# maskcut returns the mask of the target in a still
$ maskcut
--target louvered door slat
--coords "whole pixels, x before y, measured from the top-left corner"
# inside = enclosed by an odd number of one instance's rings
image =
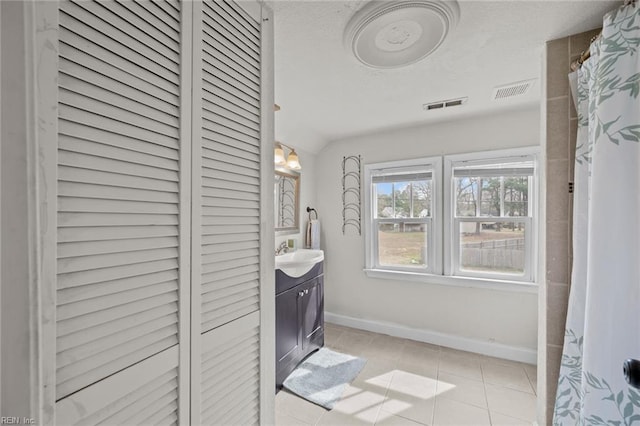
[[[144,324],[162,318],[170,317],[177,312],[177,304],[167,304],[132,315],[111,321],[110,323],[98,325],[87,329],[82,329],[78,331],[61,336],[58,340],[58,350],[62,351],[104,338],[113,334],[113,329],[112,325],[117,325],[119,330],[123,330],[131,328],[132,324]]]
[[[205,322],[209,322],[209,329],[215,327],[213,319],[225,316],[229,313],[247,309],[254,309],[259,307],[259,292],[255,287],[256,283],[252,283],[254,288],[242,291],[223,297],[216,291],[211,293],[210,298],[215,300],[208,302],[203,302],[203,309],[212,313],[205,316]]]
[[[150,297],[144,300],[134,301],[122,301],[118,306],[103,312],[94,312],[81,316],[59,321],[57,325],[59,337],[72,333],[77,332],[124,318],[138,314],[142,312],[166,305],[168,306],[177,300],[177,296],[172,292]]]
[[[233,147],[236,149],[256,154],[259,153],[259,148],[251,140],[249,142],[237,139],[216,131],[207,131],[207,138],[202,140],[202,146],[207,149],[212,150],[216,149],[223,150],[227,147]]]
[[[84,299],[74,302],[59,305],[58,310],[58,320],[61,321],[67,320],[95,312],[119,306],[125,302],[129,303],[146,299],[158,295],[167,293],[171,293],[177,289],[177,280],[162,282],[139,288],[130,289],[88,299]]]
[[[233,48],[226,40],[222,40],[206,38],[203,44],[203,55],[208,55],[211,57],[219,57],[224,61],[230,63],[235,68],[241,69],[247,73],[259,77],[260,75],[260,71],[259,64],[251,58],[246,56],[243,52]]]
[[[225,425],[234,424],[253,424],[247,419],[253,417],[258,404],[253,402],[248,403],[237,402],[242,393],[251,390],[251,386],[242,386],[227,395],[220,404],[215,404],[207,408],[203,413],[203,417],[211,417],[216,419],[217,424]],[[257,375],[247,376],[242,379],[248,381],[253,379],[257,379]]]
[[[178,229],[176,226],[130,226],[125,228],[91,227],[83,227],[59,228],[57,234],[59,243],[86,241],[93,241],[112,240],[141,237],[148,237],[150,238],[168,236],[178,236]]]
[[[245,76],[244,70],[240,67],[235,68],[230,64],[225,63],[219,58],[204,52],[203,59],[210,68],[211,66],[214,73],[227,82],[233,81],[235,86],[250,96],[259,98],[259,85],[251,79],[252,76]]]
[[[61,367],[85,358],[99,354],[112,347],[122,345],[130,341],[136,340],[141,336],[146,336],[172,325],[174,322],[172,314],[161,318],[155,318],[151,321],[137,325],[103,337],[101,339],[84,342],[78,346],[68,348],[64,350],[59,350],[58,355],[60,359],[60,365]]]
[[[175,42],[162,32],[157,30],[154,26],[141,19],[134,14],[126,12],[122,5],[116,2],[102,2],[96,3],[92,2],[80,1],[77,4],[104,21],[112,24],[135,40],[134,46],[143,45],[162,55],[162,57],[179,65],[179,51]],[[149,56],[146,51],[144,55],[153,59],[154,55]],[[110,27],[106,27],[108,31],[113,31]]]
[[[240,123],[244,127],[252,129],[258,133],[260,129],[259,122],[245,117],[245,114],[240,114],[234,111],[225,108],[219,105],[212,104],[209,108],[203,108],[203,117],[209,121],[213,121],[219,116],[224,118],[227,123]]]
[[[136,176],[155,179],[176,182],[179,180],[177,171],[156,167],[137,164],[113,158],[100,157],[93,155],[73,152],[59,149],[59,164],[66,166],[83,169],[96,170],[131,176]]]
[[[247,105],[247,109],[250,109],[250,105],[255,105],[257,100],[253,94],[249,91],[243,90],[245,88],[241,85],[235,86],[230,78],[228,78],[220,73],[216,73],[214,67],[209,67],[203,70],[203,88],[206,94],[213,95],[226,96],[232,102],[242,106]]]
[[[203,129],[203,139],[215,145],[219,138],[219,134],[227,138],[232,142],[227,144],[233,146],[234,143],[240,146],[243,144],[251,145],[255,146],[253,137],[250,129],[237,130],[236,126],[230,127],[218,123],[217,125],[206,128]]]
[[[223,207],[252,210],[252,215],[258,215],[259,209],[259,201],[231,199],[212,197],[203,197],[203,211],[207,217],[203,218],[203,224],[207,225],[215,223],[215,218],[210,213],[207,206]]]
[[[205,184],[205,186],[215,187],[215,181],[218,180],[232,182],[237,182],[254,186],[258,185],[260,181],[258,177],[252,177],[232,171],[210,170],[206,170],[206,175],[203,175],[203,181]]]
[[[169,415],[175,416],[175,411],[167,402],[176,400],[177,392],[173,392],[172,394],[166,395],[148,407],[132,420],[132,424],[157,425],[162,424],[160,420],[165,418]]]
[[[209,179],[203,179],[203,195],[210,197],[215,195],[217,190],[235,190],[243,193],[252,194],[256,194],[256,188],[250,184],[246,184],[223,180]]]
[[[164,359],[174,369],[177,361],[165,354],[178,344],[181,286],[189,285],[180,281],[181,171],[181,61],[180,12],[171,6],[166,10],[150,2],[82,1],[60,1],[58,117],[58,216],[56,344],[56,395],[63,414],[67,400],[109,383],[111,377],[131,381],[137,367],[146,360]],[[105,409],[85,410],[81,423],[94,424],[101,421],[134,425],[158,415],[157,421],[177,414],[177,373],[175,369],[161,384],[150,377],[141,394],[133,389],[128,397],[121,388],[112,391],[124,397]]]
[[[147,142],[127,135],[111,133],[105,130],[90,127],[86,127],[81,124],[65,120],[59,120],[59,130],[61,139],[67,136],[78,139],[100,143],[108,147],[115,147],[159,157],[174,160],[178,159],[176,150],[169,147],[162,146],[155,141]]]
[[[256,240],[252,241],[236,241],[225,244],[221,244],[211,245],[207,246],[203,251],[203,255],[216,253],[221,254],[229,251],[244,250],[259,248],[259,242]],[[240,217],[238,218],[234,217],[234,218],[223,218],[231,223],[231,219],[233,219],[238,221],[245,218]],[[247,218],[253,221],[257,219],[254,218]]]
[[[103,130],[112,133],[123,135],[148,142],[154,143],[174,149],[178,149],[177,142],[174,137],[138,126],[134,123],[127,122],[95,113],[87,109],[82,108],[82,105],[72,106],[69,104],[60,104],[59,110],[60,118],[93,128]],[[132,120],[136,117],[127,117]],[[101,108],[98,104],[96,108]]]
[[[65,11],[70,14],[86,23],[90,23],[92,27],[101,33],[119,43],[126,46],[140,54],[146,58],[174,71],[179,64],[179,52],[171,49],[159,43],[149,34],[140,31],[140,27],[136,27],[130,24],[118,15],[113,13],[99,3],[83,1],[78,1],[65,7]]]
[[[260,249],[256,248],[239,251],[229,251],[222,253],[203,254],[203,258],[207,259],[206,263],[212,263],[216,261],[224,261],[232,259],[236,259],[244,257],[248,260],[255,259],[255,256],[259,255],[259,250]]]
[[[243,35],[250,39],[253,44],[258,47],[260,46],[260,29],[246,13],[242,9],[231,3],[223,2],[215,2],[213,9],[216,10],[221,11],[222,16],[229,22],[233,22],[236,27],[239,25],[244,28],[241,29]]]
[[[128,60],[101,46],[95,42],[93,38],[85,38],[71,31],[65,27],[60,27],[61,47],[67,46],[65,50],[61,50],[62,57],[72,62],[80,63],[84,62],[93,63],[104,63],[103,68],[90,68],[96,71],[109,71],[108,75],[112,75],[111,69],[116,69],[116,75],[125,80],[124,74],[129,74],[128,79],[132,81],[140,80],[145,81],[150,81],[149,86],[154,86],[167,93],[168,97],[172,95],[177,98],[179,94],[178,88],[171,78],[171,73],[166,70],[163,73],[171,79],[160,78],[153,72],[134,62]],[[156,70],[161,67],[155,67]]]
[[[203,335],[202,348],[202,359],[200,379],[202,396],[201,419],[201,424],[231,424],[227,421],[232,418],[240,424],[251,424],[246,422],[257,415],[257,407],[259,392],[259,370],[260,366],[259,357],[259,314],[255,312],[242,318],[219,327]],[[244,411],[241,416],[237,416],[236,411],[237,407],[244,407]]]
[[[67,75],[124,96],[133,88],[137,90],[136,97],[137,101],[177,117],[179,113],[176,105],[178,97],[170,85],[167,91],[167,86],[153,81],[148,81],[138,75],[130,73],[130,67],[119,68],[110,63],[105,63],[101,60],[71,45],[60,42],[60,55],[59,70]]]
[[[125,26],[128,31],[133,31],[137,33],[143,43],[149,43],[149,46],[156,46],[160,44],[177,53],[175,40],[162,31],[157,28],[151,23],[125,8],[125,5],[117,2],[101,2],[100,5],[130,24]],[[145,33],[142,38],[138,31],[142,31]]]
[[[135,213],[158,214],[177,214],[178,210],[176,204],[155,202],[141,202],[126,200],[127,201],[117,200],[106,200],[78,197],[66,197],[60,196],[58,203],[58,208],[60,212],[92,212],[115,213]]]
[[[160,1],[156,1],[155,4],[164,11],[167,15],[172,17],[179,22],[180,18],[179,7],[178,3],[174,1],[162,0]]]
[[[66,395],[77,389],[81,389],[133,365],[139,360],[148,358],[176,345],[178,341],[176,327],[171,327],[139,338],[124,345],[116,351],[114,350],[105,351],[98,355],[75,363],[73,368],[63,367],[57,371],[57,379],[60,392]],[[81,374],[74,375],[70,370],[76,371]]]
[[[67,288],[58,292],[57,298],[60,305],[117,293],[128,290],[131,290],[155,284],[177,280],[179,274],[174,270],[169,270],[117,280],[101,282],[89,285]]]
[[[100,99],[109,105],[125,111],[139,115],[144,118],[175,128],[179,128],[179,122],[178,117],[160,110],[156,106],[162,107],[166,104],[162,102],[153,102],[153,107],[136,99],[131,99],[112,91],[119,85],[113,84],[109,89],[101,87],[71,75],[61,74],[59,81],[59,87],[64,89],[68,92],[80,95],[90,99]],[[121,90],[126,89],[121,86]],[[148,98],[147,102],[151,103]]]
[[[204,139],[202,147],[202,157],[212,160],[227,161],[241,161],[246,162],[247,168],[254,168],[255,163],[260,161],[260,155],[249,149],[255,146],[251,145],[241,144],[238,143],[234,146],[217,141],[213,143]]]
[[[260,18],[247,12],[245,9],[238,4],[234,2],[225,2],[224,7],[235,12],[236,16],[240,18],[237,20],[251,32],[257,36],[260,41],[261,39],[261,28],[259,20]]]
[[[240,363],[236,362],[237,359],[248,356],[253,352],[259,349],[259,343],[251,336],[243,336],[228,343],[230,348],[218,357],[210,359],[202,363],[202,373],[209,378],[202,381],[203,389],[208,389],[211,385],[215,384],[216,378],[219,373],[228,371],[229,368],[237,368]]]
[[[59,181],[93,184],[127,188],[161,191],[165,191],[171,193],[178,193],[178,186],[176,182],[150,178],[120,174],[97,170],[85,169],[72,167],[58,166]]]
[[[88,155],[95,157],[121,161],[138,165],[149,166],[153,168],[170,170],[176,172],[179,170],[177,161],[145,153],[98,143],[65,135],[61,135],[59,139],[59,148],[64,151]]]
[[[90,111],[94,114],[111,119],[118,122],[142,128],[155,133],[173,138],[177,138],[179,132],[177,128],[166,124],[163,122],[140,115],[138,111],[129,111],[108,103],[111,97],[109,92],[104,93],[100,100],[64,89],[60,87],[59,96],[59,102],[64,105],[71,105],[76,108],[86,111]],[[96,93],[92,95],[98,96]]]
[[[239,275],[235,274],[233,276],[225,278],[218,278],[213,281],[203,281],[202,286],[203,293],[209,293],[213,291],[235,286],[246,282],[248,283],[252,283],[259,279],[259,275],[253,271],[248,273]]]
[[[174,237],[162,237],[160,238],[126,239],[69,243],[60,243],[58,247],[58,258],[112,253],[144,250],[146,249],[176,247],[176,242]]]
[[[259,48],[254,44],[243,34],[236,28],[225,20],[217,13],[207,3],[203,9],[206,15],[204,21],[203,29],[205,33],[217,40],[226,44],[230,43],[235,51],[239,50],[239,54],[245,55],[253,61],[259,64]]]
[[[130,404],[104,420],[103,424],[119,425],[127,423],[132,424],[138,424],[152,413],[156,413],[161,409],[171,405],[172,401],[176,400],[177,390],[175,381],[170,380],[165,383],[152,390],[141,398],[135,401],[135,404]]]
[[[217,298],[230,297],[245,291],[254,290],[255,283],[254,280],[249,280],[232,286],[222,287],[221,286],[213,291],[208,292],[205,286],[203,284],[203,295],[202,299],[204,303],[208,303],[210,301],[215,301]]]
[[[136,200],[148,202],[165,203],[173,204],[178,202],[178,195],[174,193],[157,191],[144,190],[132,188],[118,188],[110,186],[102,185],[87,184],[75,182],[67,182],[61,181],[59,188],[59,195],[70,197],[75,195],[79,197],[101,199],[125,200],[132,201]]]
[[[169,88],[173,85],[179,74],[179,69],[178,65],[168,66],[165,64],[160,64],[139,54],[128,47],[115,41],[92,26],[81,21],[82,18],[76,18],[69,14],[61,12],[60,16],[61,34],[68,35],[67,43],[87,52],[91,52],[92,47],[96,49],[95,53],[102,59],[111,59],[117,67],[132,69],[142,68],[149,71],[147,74],[154,76],[158,84]],[[178,94],[178,88],[176,84],[174,91]],[[75,11],[69,11],[70,14]]]
[[[255,351],[239,356],[235,364],[227,365],[227,369],[211,369],[207,371],[203,370],[203,374],[210,377],[215,375],[216,380],[210,380],[203,382],[202,387],[203,395],[207,396],[206,401],[203,405],[203,409],[205,413],[208,408],[216,405],[225,407],[225,402],[229,403],[229,399],[238,388],[243,388],[243,381],[255,375],[259,369],[257,365],[247,368],[245,363],[253,361],[257,358],[259,351]],[[225,384],[230,386],[224,389],[219,384]]]
[[[132,277],[139,276],[160,271],[164,271],[177,268],[177,261],[174,259],[168,259],[159,261],[141,263],[116,267],[106,268],[94,271],[85,271],[65,274],[58,277],[58,288],[64,288],[95,284],[95,283]]]
[[[77,213],[71,212],[69,213],[61,212],[58,216],[59,227],[92,227],[109,226],[118,227],[122,226],[155,225],[177,225],[179,220],[177,216],[172,214],[150,214],[134,213],[130,214],[118,213]]]
[[[256,123],[259,123],[259,110],[252,108],[246,104],[238,104],[231,102],[231,100],[218,96],[214,94],[211,102],[208,100],[203,100],[203,110],[213,112],[218,108],[223,109]]]
[[[57,407],[57,424],[64,425],[74,425],[78,424],[89,425],[99,424],[114,414],[137,402],[155,390],[170,382],[177,386],[178,362],[178,348],[172,348],[154,357],[148,358],[131,367],[131,372],[136,381],[120,373],[107,378],[99,383],[81,390],[73,395],[58,402]],[[177,411],[177,401],[170,404]],[[125,421],[121,424],[130,424]]]
[[[179,17],[172,13],[170,14],[165,11],[157,5],[158,2],[150,0],[143,0],[138,2],[141,6],[157,18],[161,22],[166,26],[173,28],[176,32],[180,32]]]
[[[258,404],[259,403],[255,402],[246,407],[238,406],[234,411],[230,412],[229,417],[223,418],[222,417],[221,424],[238,424],[255,425],[259,424],[258,408]],[[233,414],[233,417],[230,415]]]

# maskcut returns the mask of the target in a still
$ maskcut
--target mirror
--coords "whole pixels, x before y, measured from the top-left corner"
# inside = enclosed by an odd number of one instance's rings
[[[277,235],[299,233],[299,220],[298,222],[300,174],[288,170],[276,169],[274,190],[275,198],[275,230]]]

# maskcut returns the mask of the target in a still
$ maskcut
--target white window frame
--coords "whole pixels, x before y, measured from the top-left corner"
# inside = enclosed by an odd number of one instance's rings
[[[392,280],[402,280],[449,286],[469,287],[530,293],[537,293],[537,269],[539,238],[538,234],[540,210],[539,205],[539,176],[540,170],[539,147],[517,148],[421,158],[417,159],[370,164],[364,166],[363,195],[363,226],[365,250],[365,273],[368,277]],[[459,257],[459,247],[455,250],[454,238],[460,237],[454,232],[459,229],[455,218],[453,169],[454,165],[463,162],[471,162],[475,165],[495,164],[501,162],[514,162],[525,160],[533,160],[534,168],[529,189],[529,217],[505,217],[503,221],[514,222],[527,222],[526,231],[525,275],[520,276],[513,274],[487,273],[456,269],[454,263]],[[432,166],[433,203],[430,247],[436,248],[430,254],[430,264],[434,266],[427,271],[416,268],[402,268],[383,266],[376,263],[378,249],[375,239],[375,222],[372,202],[373,196],[372,171],[385,168],[415,167],[421,165]],[[469,217],[460,220],[491,221],[496,217]]]
[[[537,253],[537,243],[536,232],[539,214],[538,207],[538,148],[534,147],[521,148],[444,156],[444,179],[448,188],[444,191],[444,250],[445,254],[444,263],[444,275],[465,278],[481,278],[495,280],[529,283],[535,283],[535,268]],[[484,166],[494,164],[515,163],[521,161],[533,161],[533,175],[529,180],[528,217],[497,217],[493,216],[483,217],[472,217],[456,218],[454,175],[454,168],[461,165]],[[461,222],[490,222],[493,221],[525,223],[525,262],[523,275],[517,274],[463,270],[460,267],[460,256],[459,227]]]
[[[441,217],[442,195],[442,185],[441,181],[442,171],[442,157],[429,157],[425,158],[368,164],[364,166],[364,213],[365,267],[365,271],[386,271],[394,273],[417,275],[436,274],[442,274],[442,221]],[[396,171],[405,169],[408,173],[419,168],[432,172],[431,183],[432,187],[431,216],[428,220],[413,218],[405,218],[401,219],[393,218],[376,219],[374,210],[375,200],[375,187],[372,180],[382,170],[392,170]],[[429,247],[427,266],[426,268],[381,265],[378,261],[378,244],[376,228],[379,222],[402,222],[429,223],[427,235],[427,247]]]

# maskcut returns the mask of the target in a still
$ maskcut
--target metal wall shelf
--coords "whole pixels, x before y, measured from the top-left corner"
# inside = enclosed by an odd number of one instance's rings
[[[359,235],[361,235],[361,193],[362,189],[361,178],[361,158],[359,154],[356,156],[351,156],[343,157],[342,164],[342,203],[343,205],[342,212],[343,221],[342,230],[344,236],[346,233],[346,229],[350,226],[356,229]]]

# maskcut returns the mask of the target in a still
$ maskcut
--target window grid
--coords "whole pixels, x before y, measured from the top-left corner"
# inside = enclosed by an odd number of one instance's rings
[[[535,238],[537,221],[536,174],[537,148],[526,148],[456,155],[365,165],[365,182],[371,187],[366,191],[367,231],[365,235],[367,271],[403,272],[433,277],[478,278],[497,281],[530,283],[534,281]],[[385,242],[379,239],[388,236],[381,233],[382,229],[400,234],[406,231],[407,225],[411,229],[424,231],[424,246],[418,250],[412,240],[412,264],[397,265],[385,260]],[[414,201],[415,184],[409,176],[413,176],[413,180],[427,180],[431,181],[429,207],[418,212]],[[378,186],[381,181],[389,185],[387,202],[389,206],[384,216],[379,206]],[[467,202],[465,206],[457,186],[461,179],[468,179]],[[398,187],[405,191],[404,198],[399,197]],[[428,180],[423,176],[428,169]],[[447,167],[442,170],[443,159]],[[442,203],[443,195],[447,202]]]

